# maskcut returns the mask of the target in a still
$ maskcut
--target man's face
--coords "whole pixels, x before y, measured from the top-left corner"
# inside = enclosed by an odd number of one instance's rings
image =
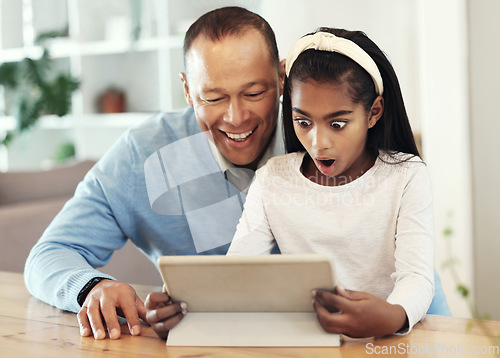
[[[276,125],[281,91],[281,80],[276,66],[272,63],[268,48],[262,35],[257,30],[249,30],[242,34],[227,36],[220,41],[214,42],[203,36],[196,38],[187,56],[187,75],[181,74],[187,102],[194,108],[199,126],[216,146],[226,159],[236,165],[248,167],[253,169],[265,150]]]

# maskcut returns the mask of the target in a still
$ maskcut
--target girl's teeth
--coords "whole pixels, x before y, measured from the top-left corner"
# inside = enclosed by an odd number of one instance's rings
[[[250,131],[245,133],[240,134],[236,134],[228,133],[226,131],[226,135],[230,138],[236,141],[243,141],[249,136],[253,133],[253,130]]]

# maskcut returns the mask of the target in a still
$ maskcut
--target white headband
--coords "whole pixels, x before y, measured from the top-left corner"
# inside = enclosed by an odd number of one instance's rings
[[[286,75],[289,76],[292,65],[300,54],[306,50],[311,49],[340,53],[352,59],[367,71],[373,79],[377,94],[382,95],[383,91],[383,83],[382,78],[377,66],[373,60],[363,49],[353,42],[347,39],[325,32],[318,32],[311,35],[307,35],[298,40],[291,49],[286,60]]]

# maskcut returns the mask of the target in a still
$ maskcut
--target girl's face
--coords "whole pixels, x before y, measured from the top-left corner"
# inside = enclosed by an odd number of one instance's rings
[[[302,171],[306,177],[323,185],[341,185],[352,181],[360,176],[374,164],[375,159],[366,152],[365,147],[367,132],[377,121],[383,113],[383,99],[380,95],[375,101],[370,111],[366,111],[362,104],[353,102],[345,84],[340,85],[311,81],[305,82],[294,81],[291,96],[292,114],[294,129],[299,140],[307,151],[311,159],[307,159],[303,164]]]

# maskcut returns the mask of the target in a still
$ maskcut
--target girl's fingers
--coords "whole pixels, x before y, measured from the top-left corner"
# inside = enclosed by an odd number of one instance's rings
[[[366,292],[348,290],[346,289],[341,285],[337,285],[335,289],[336,293],[340,296],[347,298],[351,300],[362,300],[367,298]]]
[[[350,300],[335,293],[330,292],[322,290],[313,290],[313,298],[317,300],[319,304],[320,304],[331,309],[332,312],[338,310],[344,312],[349,310],[349,306]]]
[[[179,323],[179,322],[185,315],[181,311],[165,320],[159,322],[152,325],[152,327],[157,334],[161,337],[164,338],[168,333],[175,325]]]
[[[343,333],[345,329],[344,326],[344,322],[345,320],[342,314],[335,313],[331,313],[321,304],[316,300],[314,302],[314,306],[317,315],[318,321],[323,328],[326,332],[339,334]]]
[[[174,316],[178,314],[178,313],[185,314],[187,310],[187,305],[183,302],[180,303],[170,304],[159,308],[154,310],[149,310],[147,313],[147,319],[148,323],[152,326],[157,323],[162,321],[167,320]]]
[[[157,308],[160,304],[166,304],[170,303],[170,298],[167,293],[161,292],[151,292],[147,297],[145,303],[145,308],[148,310],[153,310]]]

